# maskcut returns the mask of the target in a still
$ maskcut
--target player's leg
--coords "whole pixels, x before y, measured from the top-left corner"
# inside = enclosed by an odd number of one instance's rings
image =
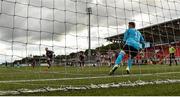
[[[47,61],[48,64],[48,68],[52,67],[51,66],[51,59],[49,57]]]
[[[115,64],[111,70],[109,74],[110,75],[114,74],[115,71],[119,66],[124,57],[125,53],[126,54],[124,50],[121,50],[117,58],[116,59]],[[125,51],[126,49],[127,45],[126,47],[125,45]]]
[[[53,61],[51,57],[50,62],[49,69],[52,65],[52,63]]]
[[[126,69],[128,75],[130,72],[130,70],[132,66],[133,58],[132,60],[131,55],[128,59],[128,65]]]
[[[96,61],[98,68],[100,65],[100,61],[98,60]]]
[[[50,64],[49,60],[47,59],[48,68],[49,68],[49,64]]]
[[[169,66],[171,66],[172,60],[172,54],[170,54],[169,59],[170,57],[170,62]]]
[[[48,65],[48,68],[50,68],[50,60],[47,61]]]
[[[79,64],[81,68],[81,63],[82,63],[80,59]]]
[[[130,54],[128,60],[128,65],[126,69],[127,74],[130,74],[130,70],[131,70],[134,59],[134,57],[138,54],[138,50],[137,50],[134,48],[130,46],[129,48],[130,50],[129,49]]]
[[[36,63],[36,61],[34,59],[32,64],[33,68],[35,67]]]
[[[175,62],[177,66],[177,61],[174,53],[173,54],[173,59]]]
[[[176,64],[177,66],[178,64],[176,58],[174,59]]]
[[[34,69],[34,62],[31,64]]]
[[[83,59],[82,64],[82,66],[83,68],[85,63]]]

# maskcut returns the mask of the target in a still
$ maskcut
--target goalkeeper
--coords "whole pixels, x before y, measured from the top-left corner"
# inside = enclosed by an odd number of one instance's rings
[[[128,28],[124,34],[124,36],[123,40],[125,44],[123,48],[123,50],[121,50],[117,58],[116,59],[115,64],[109,74],[110,75],[114,74],[115,71],[119,66],[125,55],[126,54],[130,55],[129,56],[128,61],[128,65],[126,69],[126,70],[129,75],[130,71],[131,67],[132,67],[132,63],[134,58],[138,53],[138,51],[145,47],[144,40],[144,39],[139,31],[135,29],[135,23],[133,22],[129,22],[129,26],[128,24],[129,30]]]

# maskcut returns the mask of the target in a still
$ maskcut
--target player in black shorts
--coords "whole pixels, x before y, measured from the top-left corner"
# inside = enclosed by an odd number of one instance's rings
[[[47,49],[49,48],[45,48],[47,60],[48,66],[49,64],[48,68],[50,68],[52,64],[53,56],[53,54],[54,52],[50,50]]]
[[[110,75],[114,74],[114,72],[119,66],[123,59],[126,53],[127,54],[129,55],[128,63],[128,65],[126,69],[126,70],[128,74],[130,73],[130,69],[131,69],[134,58],[137,54],[139,50],[143,49],[145,46],[145,42],[143,37],[139,31],[135,29],[135,23],[133,22],[129,22],[129,30],[128,28],[124,34],[123,42],[124,40],[125,44],[125,47],[124,45],[123,50],[121,50],[115,62],[115,64],[113,68],[111,70],[109,74]]]

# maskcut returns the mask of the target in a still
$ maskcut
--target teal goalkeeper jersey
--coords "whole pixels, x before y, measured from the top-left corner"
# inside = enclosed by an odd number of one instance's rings
[[[125,45],[128,45],[133,47],[137,49],[138,50],[142,48],[142,44],[143,45],[143,49],[145,44],[144,43],[144,39],[140,32],[134,28],[130,28],[127,30],[126,31],[124,34],[124,39],[123,40],[125,43]]]

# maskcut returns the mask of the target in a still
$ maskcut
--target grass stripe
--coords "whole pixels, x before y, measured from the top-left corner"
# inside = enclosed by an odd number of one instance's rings
[[[136,76],[144,76],[159,75],[174,74],[180,74],[180,72],[165,72],[163,73],[156,73],[142,74],[137,74],[123,75],[119,75],[107,76],[103,76],[89,77],[84,77],[70,78],[62,78],[48,79],[38,79],[24,80],[12,80],[0,81],[0,83],[11,83],[26,82],[37,82],[50,81],[54,81],[69,80],[76,80],[91,79],[95,79],[108,78],[121,77]]]

